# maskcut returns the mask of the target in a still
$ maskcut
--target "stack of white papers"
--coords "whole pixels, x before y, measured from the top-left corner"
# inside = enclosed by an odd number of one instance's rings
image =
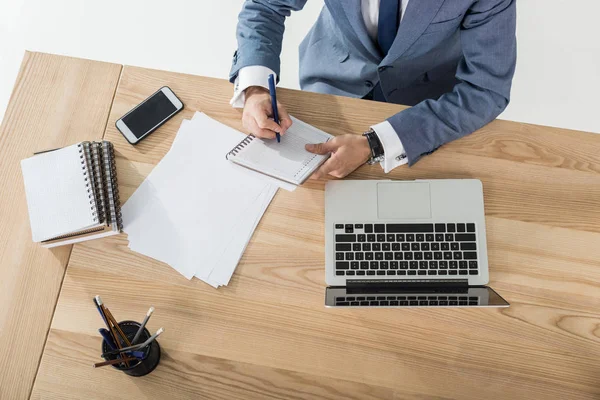
[[[245,135],[216,121],[201,113],[196,113],[192,120],[183,121],[170,150],[122,208],[124,231],[129,235],[129,249],[169,264],[188,279],[196,277],[215,287],[227,285],[256,227],[279,187],[293,190],[295,186],[236,165],[226,160],[225,155],[243,139]]]

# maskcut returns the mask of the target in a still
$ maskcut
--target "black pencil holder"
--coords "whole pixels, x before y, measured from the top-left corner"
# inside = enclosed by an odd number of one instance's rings
[[[156,339],[147,346],[139,350],[144,353],[143,358],[129,362],[129,366],[123,363],[112,365],[112,367],[123,372],[128,375],[138,377],[146,375],[152,372],[159,363],[161,356],[161,349]],[[141,324],[134,321],[121,321],[119,326],[129,341],[132,341]],[[142,343],[152,336],[145,327],[137,343]],[[102,342],[102,354],[113,350],[104,339]],[[104,357],[106,361],[120,358],[120,354]]]

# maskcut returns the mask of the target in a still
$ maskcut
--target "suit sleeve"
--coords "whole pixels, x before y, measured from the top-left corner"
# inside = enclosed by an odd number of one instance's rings
[[[463,57],[458,66],[456,76],[460,82],[453,89],[436,100],[428,99],[393,116],[388,119],[401,140],[407,154],[409,165],[413,165],[421,157],[432,152],[444,144],[471,133],[489,123],[505,109],[509,102],[511,85],[516,63],[516,0],[479,0],[466,13],[461,26],[461,42]]]
[[[304,6],[307,0],[246,0],[239,15],[236,33],[238,47],[234,55],[229,79],[233,84],[240,69],[244,67],[257,65],[266,67],[274,71],[279,80],[280,73],[280,56],[282,45],[285,18],[289,16],[291,12],[301,10]]]

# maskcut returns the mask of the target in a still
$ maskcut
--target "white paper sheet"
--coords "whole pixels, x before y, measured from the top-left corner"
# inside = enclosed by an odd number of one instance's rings
[[[277,190],[280,183],[226,161],[225,154],[238,143],[245,135],[223,125],[198,112],[192,120],[183,122],[170,150],[154,169],[122,208],[124,229],[129,236],[129,247],[135,251],[169,264],[188,279],[195,275],[215,287],[228,283],[257,224]]]
[[[245,217],[234,229],[230,235],[231,239],[224,250],[219,255],[215,265],[221,265],[222,267],[213,269],[208,279],[212,281],[218,282],[222,285],[228,284],[243,254],[252,235],[268,206],[276,193],[276,188],[272,188],[271,190],[265,193],[261,204],[257,201],[254,207],[257,209],[247,213]]]

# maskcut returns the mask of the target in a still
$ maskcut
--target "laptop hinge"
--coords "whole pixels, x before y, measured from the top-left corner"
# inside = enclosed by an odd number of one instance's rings
[[[346,280],[346,288],[347,292],[357,293],[364,292],[381,292],[381,293],[402,291],[403,292],[456,292],[458,293],[467,291],[469,287],[467,279],[418,279],[404,280],[400,279],[376,280],[362,280]]]

